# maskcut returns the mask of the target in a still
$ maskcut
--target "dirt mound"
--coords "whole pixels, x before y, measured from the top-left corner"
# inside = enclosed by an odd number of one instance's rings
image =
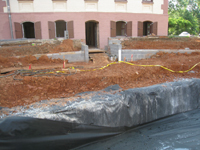
[[[76,48],[74,48],[73,41],[69,39],[68,39],[66,40],[65,40],[59,45],[53,49],[52,48],[51,53],[68,52],[75,51],[79,50]]]
[[[122,41],[122,48],[125,49],[183,49],[187,48],[192,49],[200,49],[200,42],[199,38],[151,38],[132,38],[129,40]]]
[[[20,67],[27,66],[31,64],[40,64],[40,65],[56,63],[58,64],[63,63],[63,60],[59,59],[61,58],[55,59],[48,58],[46,55],[44,55],[42,56],[38,59],[34,56],[27,56],[19,58],[13,57],[8,58],[2,57],[0,57],[0,68],[16,67]],[[67,59],[66,62],[67,64]]]
[[[28,64],[32,63],[33,64],[37,62],[37,58],[34,56],[27,56],[17,59],[23,64]]]
[[[94,64],[103,65],[108,64],[109,63],[108,59],[109,61],[108,55],[104,53],[99,53],[95,54],[89,54],[90,59],[91,59]]]
[[[51,44],[43,44],[45,45],[29,46],[20,46],[8,47],[4,47],[0,48],[0,55],[3,57],[10,57],[21,56],[25,56],[39,54],[44,54],[49,53],[50,49],[55,47],[55,45]]]
[[[55,59],[49,58],[45,55],[44,55],[40,57],[37,62],[38,64],[42,64],[53,63],[63,63],[63,60],[59,59],[61,58]]]
[[[30,45],[20,46],[22,45],[17,46],[3,47],[0,48],[0,56],[5,57],[25,56],[39,54],[55,53],[64,52],[78,51],[81,49],[79,48],[74,47],[73,41],[69,39],[66,40],[64,40],[61,44],[60,41],[55,42],[55,44],[52,44],[46,43],[42,45],[36,45],[34,46]]]
[[[52,61],[52,59],[50,59],[45,55],[44,55],[42,56],[38,59],[39,64],[40,63],[51,63]]]

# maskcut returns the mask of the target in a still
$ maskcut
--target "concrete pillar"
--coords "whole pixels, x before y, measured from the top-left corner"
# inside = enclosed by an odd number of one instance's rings
[[[84,51],[84,58],[85,62],[89,62],[89,52],[88,45],[86,45],[82,43],[81,48],[82,51]]]

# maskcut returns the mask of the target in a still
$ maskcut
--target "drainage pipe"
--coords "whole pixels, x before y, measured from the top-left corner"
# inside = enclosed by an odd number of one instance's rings
[[[118,62],[122,61],[121,60],[121,48],[119,48],[118,53]]]
[[[12,20],[11,15],[10,4],[9,0],[7,0],[7,8],[9,20],[10,30],[11,34],[11,38],[14,39],[13,33]]]

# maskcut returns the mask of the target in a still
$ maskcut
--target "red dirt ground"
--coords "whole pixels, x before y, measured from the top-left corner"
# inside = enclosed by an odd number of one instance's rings
[[[126,40],[122,42],[122,48],[125,49],[183,49],[187,48],[192,49],[200,49],[200,38],[192,37],[194,38],[180,37],[174,38],[170,38],[166,37],[160,38],[150,37],[152,38],[133,38],[129,40]]]
[[[64,40],[61,44],[50,50],[50,53],[54,53],[65,52],[77,51],[81,49],[75,48],[74,49],[73,42],[73,41],[69,39],[68,40]]]
[[[35,56],[33,56],[31,55],[37,54],[56,53],[62,52],[66,52],[77,51],[81,49],[75,48],[74,48],[72,39],[71,41],[69,38],[68,40],[64,40],[62,43],[58,44],[46,44],[39,46],[24,46],[18,47],[20,46],[8,47],[4,47],[0,48],[0,69],[10,67],[22,67],[27,66],[30,64],[34,64],[43,65],[48,63],[49,64],[55,64],[62,63],[64,62],[60,60],[62,59],[50,59],[46,56],[43,56],[38,59],[40,60],[37,60]],[[13,57],[16,56],[24,56],[26,57],[19,58]]]
[[[148,86],[161,83],[174,81],[183,78],[200,78],[200,65],[196,66],[191,72],[185,73],[173,73],[158,67],[142,67],[132,66],[123,63],[119,64],[116,64],[102,70],[87,72],[77,72],[76,74],[69,76],[63,76],[59,77],[53,76],[33,77],[31,76],[23,77],[17,76],[17,78],[22,78],[22,81],[14,80],[12,76],[4,78],[0,78],[0,107],[12,107],[20,105],[27,105],[41,100],[64,97],[69,97],[81,92],[101,90],[111,85],[117,84],[124,89]],[[0,48],[0,71],[3,72],[22,68],[27,69],[29,64],[32,64],[33,69],[56,68],[61,70],[63,61],[61,60],[52,60],[45,56],[42,57],[38,60],[32,55],[36,53],[44,53],[66,51],[65,48],[70,51],[73,50],[72,44],[70,40],[66,40],[61,44],[54,45],[30,46]],[[194,65],[200,61],[200,52],[190,54],[158,53],[152,57],[153,58],[132,62],[136,64],[157,65],[162,65],[176,71],[185,70],[189,69]],[[200,49],[200,42],[198,38],[183,38],[181,39],[145,39],[125,41],[126,48],[133,48],[131,47],[146,49],[146,46],[154,45],[150,48],[174,49],[189,47],[191,49]],[[104,55],[93,54],[94,62],[86,63],[67,63],[67,67],[73,66],[78,68],[89,69],[101,67],[109,63],[107,59]],[[10,58],[11,54],[12,56],[21,55],[29,55],[23,58]],[[179,43],[178,47],[174,46]],[[140,44],[135,43],[136,41]]]
[[[69,39],[67,39],[60,43],[58,40],[57,44],[47,44],[47,43],[42,45],[30,46],[17,46],[1,47],[0,50],[0,56],[3,57],[10,57],[21,56],[25,56],[39,54],[55,53],[62,52],[68,52],[81,50],[73,46],[73,41]]]
[[[0,55],[0,69],[10,67],[21,67],[28,66],[30,64],[36,64],[40,65],[49,64],[58,64],[63,63],[63,60],[59,59],[53,59],[49,58],[46,56],[45,55],[40,57],[37,61],[37,58],[34,56],[33,56],[29,55],[31,56],[26,56],[21,58],[9,57],[11,58],[1,57]]]
[[[111,85],[118,84],[124,89],[148,86],[156,84],[165,82],[169,82],[183,78],[200,78],[200,65],[196,66],[191,72],[181,74],[177,73],[173,73],[158,67],[142,67],[132,66],[125,64],[116,64],[102,70],[87,72],[79,72],[74,75],[69,76],[65,77],[64,76],[60,77],[24,77],[24,81],[17,81],[10,77],[4,78],[0,78],[0,106],[5,107],[11,107],[19,105],[25,105],[33,103],[38,101],[47,99],[72,96],[78,93],[88,91],[93,91],[100,90],[107,87]],[[157,65],[157,64],[165,66],[175,71],[186,70],[190,68],[197,63],[200,62],[200,53],[184,54],[173,54],[159,53],[152,58],[138,61],[132,63],[139,64],[147,64],[145,65],[153,64]],[[93,65],[92,63],[85,66],[83,62],[81,65],[86,68]]]

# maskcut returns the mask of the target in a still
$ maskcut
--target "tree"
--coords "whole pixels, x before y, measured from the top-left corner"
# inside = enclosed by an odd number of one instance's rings
[[[181,33],[183,31],[187,31],[191,33],[192,31],[192,25],[190,21],[183,19],[185,18],[180,17],[178,18],[169,18],[169,34],[172,35],[177,35]]]
[[[197,34],[199,33],[200,25],[200,11],[199,7],[200,3],[200,0],[170,0],[169,3],[169,35],[175,35],[179,34],[184,31],[186,31],[190,33],[191,34]]]

